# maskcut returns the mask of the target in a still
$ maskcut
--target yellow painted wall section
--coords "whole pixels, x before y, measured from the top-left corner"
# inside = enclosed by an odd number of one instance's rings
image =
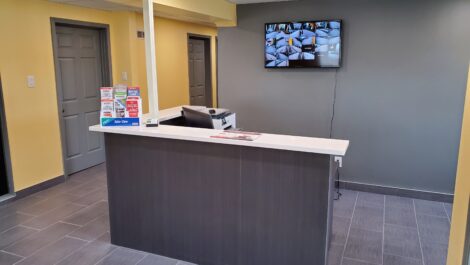
[[[4,93],[6,120],[8,131],[15,191],[20,190],[63,174],[62,158],[58,114],[54,68],[50,18],[54,17],[99,23],[109,24],[111,28],[112,58],[117,61],[113,63],[115,73],[124,68],[119,65],[118,54],[122,52],[116,43],[121,37],[121,28],[114,26],[119,20],[115,13],[52,3],[41,0],[1,0],[0,5],[0,34],[2,38],[0,45],[0,71]],[[26,75],[34,75],[36,79],[36,88],[27,88],[26,81]]]
[[[143,30],[143,19],[141,14],[130,12],[112,12],[54,3],[43,0],[0,0],[0,35],[3,39],[0,43],[0,73],[2,80],[11,157],[14,187],[18,191],[64,174],[62,157],[52,43],[50,17],[106,24],[110,26],[112,68],[114,84],[141,85],[145,110],[148,110],[147,99],[144,41],[136,36],[136,30]],[[160,109],[189,103],[189,91],[187,34],[191,33],[212,36],[212,81],[214,105],[216,100],[215,42],[216,28],[160,18],[155,18],[156,27],[158,75]],[[25,77],[29,75],[34,75],[36,79],[36,88],[27,88]],[[121,80],[121,72],[128,72],[128,81]]]
[[[173,19],[193,22],[198,20],[200,23],[216,25],[223,27],[231,27],[236,26],[237,20],[236,5],[226,0],[153,0],[154,4],[155,15]],[[142,0],[108,0],[106,1],[138,9],[142,8]]]
[[[215,38],[218,29],[209,27],[167,19],[157,17],[155,21],[156,41],[157,73],[160,109],[162,109],[184,104],[189,104],[189,83],[188,60],[188,33],[211,36],[211,50],[213,105],[216,106],[216,53]]]
[[[157,75],[159,98],[159,108],[163,109],[180,105],[189,104],[189,83],[188,60],[188,49],[187,42],[189,33],[207,36],[211,38],[212,91],[213,105],[216,106],[217,102],[216,61],[216,48],[215,39],[217,32],[217,28],[163,18],[155,17],[156,58],[157,64]],[[133,42],[133,49],[136,53],[133,58],[132,69],[132,77],[134,85],[140,85],[142,90],[142,95],[144,108],[144,112],[148,111],[148,94],[146,79],[145,56],[145,48],[144,40],[140,39]],[[140,14],[136,14],[136,25],[137,29],[143,29],[143,19]]]
[[[163,5],[184,10],[187,10],[198,13],[226,20],[236,23],[236,5],[227,1],[221,0],[165,0],[154,0],[154,3]]]
[[[455,188],[454,199],[451,228],[447,261],[447,265],[459,265],[463,264],[463,260],[465,237],[469,231],[466,231],[468,219],[467,221],[470,193],[470,66],[469,68],[469,77],[467,87],[461,137],[457,174]]]
[[[15,192],[64,174],[59,124],[50,19],[52,17],[106,24],[110,25],[110,36],[113,79],[113,83],[124,83],[130,85],[139,85],[143,87],[144,102],[147,102],[146,89],[145,60],[144,41],[136,38],[136,29],[143,29],[142,15],[132,12],[112,12],[54,3],[43,0],[0,0],[0,35],[2,39],[0,46],[0,73],[2,80],[6,118],[7,124]],[[187,32],[213,36],[213,40],[217,29],[166,19],[156,18],[158,77],[160,92],[160,108],[164,108],[189,103],[187,48]],[[26,82],[27,75],[34,75],[36,79],[36,88],[28,88]],[[128,72],[128,82],[121,81],[121,72]],[[212,62],[215,67],[215,47],[213,42],[212,49]],[[215,91],[215,68],[213,66],[213,88]]]

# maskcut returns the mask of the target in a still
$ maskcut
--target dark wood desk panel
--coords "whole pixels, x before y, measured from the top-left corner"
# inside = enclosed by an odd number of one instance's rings
[[[113,244],[189,261],[201,265],[283,265],[287,264],[306,265],[325,264],[331,208],[331,191],[330,156],[309,153],[207,143],[105,133],[106,145],[111,231],[111,239]]]

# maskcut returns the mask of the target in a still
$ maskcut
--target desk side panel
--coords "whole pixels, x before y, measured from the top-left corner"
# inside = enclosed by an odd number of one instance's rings
[[[276,265],[295,264],[300,265],[325,264],[325,258],[328,230],[329,184],[330,157],[326,155],[258,148],[196,142],[114,134],[105,134],[106,144],[111,230],[111,239],[113,244],[150,252],[203,265]]]
[[[241,194],[242,205],[240,252],[241,264],[248,265],[268,264],[273,265],[298,264],[325,264],[328,208],[329,202],[329,156],[306,153],[254,148],[243,148],[241,155]]]
[[[202,264],[237,264],[237,254],[234,250],[238,249],[238,219],[240,215],[239,164],[239,147],[193,142],[111,134],[106,134],[106,141],[111,228],[111,239],[114,244]]]

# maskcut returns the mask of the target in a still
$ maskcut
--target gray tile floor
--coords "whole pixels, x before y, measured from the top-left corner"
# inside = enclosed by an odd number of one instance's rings
[[[452,207],[451,204],[369,193],[341,190],[343,195],[339,201],[335,201],[334,207],[333,230],[332,244],[330,248],[330,253],[329,265],[368,265],[373,264],[382,265],[446,265],[446,259]]]
[[[79,265],[107,264],[140,265],[189,265],[189,263],[116,246],[110,245],[106,179],[105,167],[101,165],[73,175],[67,182],[19,200],[0,206],[0,265],[20,264],[41,265]],[[451,212],[451,205],[441,203],[343,190],[343,197],[334,204],[333,235],[330,251],[330,265],[366,265],[370,264],[397,265],[444,265],[447,252],[447,242]]]

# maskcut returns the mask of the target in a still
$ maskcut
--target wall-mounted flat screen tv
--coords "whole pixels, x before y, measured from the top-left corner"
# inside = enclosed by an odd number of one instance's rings
[[[342,24],[341,20],[323,20],[319,21],[290,22],[284,23],[265,23],[265,68],[307,68],[340,67],[341,59],[341,32]]]

